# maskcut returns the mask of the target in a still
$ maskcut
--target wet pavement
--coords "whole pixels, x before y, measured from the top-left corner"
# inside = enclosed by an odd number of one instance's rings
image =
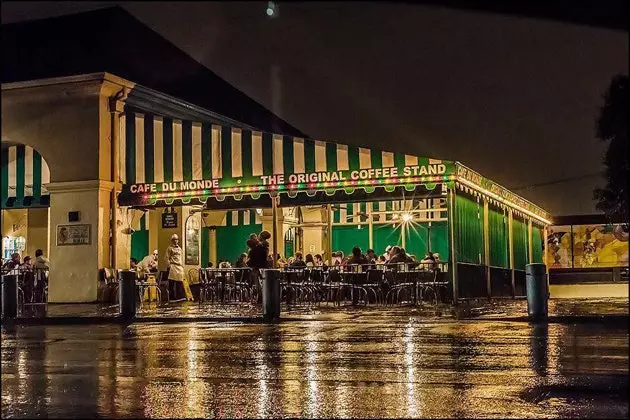
[[[115,325],[75,326],[5,326],[2,330],[2,418],[31,417],[196,417],[217,418],[268,417],[360,417],[364,418],[453,417],[531,418],[569,417],[628,418],[628,325],[599,323],[589,324],[535,324],[487,319],[461,320],[431,316],[396,309],[386,313],[337,311],[274,324],[220,323],[138,323],[127,327]]]
[[[522,299],[494,299],[490,301],[483,300],[462,302],[456,307],[446,304],[435,305],[427,303],[422,303],[416,306],[392,305],[388,306],[362,305],[356,306],[346,305],[341,307],[331,304],[282,306],[282,318],[323,320],[343,314],[367,314],[387,316],[391,313],[421,315],[432,317],[452,319],[512,319],[527,316],[527,302]],[[137,315],[140,320],[151,320],[184,319],[189,320],[218,318],[237,319],[262,317],[262,306],[244,303],[222,304],[205,303],[200,305],[196,302],[180,302],[160,305],[146,304],[139,308]],[[628,316],[629,302],[627,298],[591,298],[589,299],[550,299],[549,304],[549,316],[554,317],[617,316]],[[119,311],[118,305],[110,304],[51,304],[26,306],[19,316],[23,318],[73,318],[92,317],[113,318],[117,316]]]

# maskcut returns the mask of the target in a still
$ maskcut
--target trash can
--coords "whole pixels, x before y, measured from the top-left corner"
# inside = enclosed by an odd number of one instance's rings
[[[4,275],[2,278],[2,319],[16,319],[18,312],[18,275]]]
[[[533,319],[539,319],[546,318],[548,311],[548,301],[549,295],[546,274],[546,264],[538,263],[526,265],[526,288],[528,315]]]
[[[127,319],[135,318],[136,312],[136,272],[128,270],[123,270],[119,272],[119,313],[122,318]]]
[[[281,295],[280,290],[280,271],[275,269],[263,270],[262,289],[263,311],[263,318],[266,320],[271,320],[278,319],[280,316]]]

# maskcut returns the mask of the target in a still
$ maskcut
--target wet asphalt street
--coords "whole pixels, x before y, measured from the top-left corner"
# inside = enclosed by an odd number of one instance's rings
[[[309,319],[272,324],[218,324],[214,323],[109,325],[87,326],[18,326],[2,329],[2,417],[232,417],[508,417],[589,417],[628,418],[628,325],[582,324],[531,325],[525,322],[437,319],[413,316],[340,316],[323,320]]]

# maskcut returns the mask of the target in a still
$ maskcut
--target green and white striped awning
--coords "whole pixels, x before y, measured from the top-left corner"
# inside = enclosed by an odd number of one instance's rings
[[[44,185],[50,183],[50,172],[47,164],[40,154],[31,147],[23,145],[2,147],[1,154],[1,209],[10,209],[36,207],[49,207],[49,197]]]
[[[124,186],[119,199],[121,205],[152,205],[157,200],[170,200],[224,195],[247,194],[254,195],[271,191],[296,191],[363,188],[372,189],[380,185],[387,186],[424,183],[433,185],[447,181],[454,171],[454,163],[411,155],[382,151],[315,140],[285,136],[228,126],[177,120],[153,115],[128,112],[123,117],[121,139],[121,181]]]
[[[234,210],[230,211],[226,211],[225,217],[222,220],[221,226],[237,226],[258,225],[262,224],[260,216],[256,210]]]

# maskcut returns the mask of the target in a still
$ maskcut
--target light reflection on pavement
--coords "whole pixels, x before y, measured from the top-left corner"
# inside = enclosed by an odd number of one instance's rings
[[[399,314],[394,317],[328,317],[325,321],[312,319],[274,324],[215,324],[211,323],[78,326],[19,326],[2,330],[2,417],[374,417],[510,417],[628,417],[628,333],[625,325],[586,324],[572,325],[532,325],[521,322],[438,320]]]

